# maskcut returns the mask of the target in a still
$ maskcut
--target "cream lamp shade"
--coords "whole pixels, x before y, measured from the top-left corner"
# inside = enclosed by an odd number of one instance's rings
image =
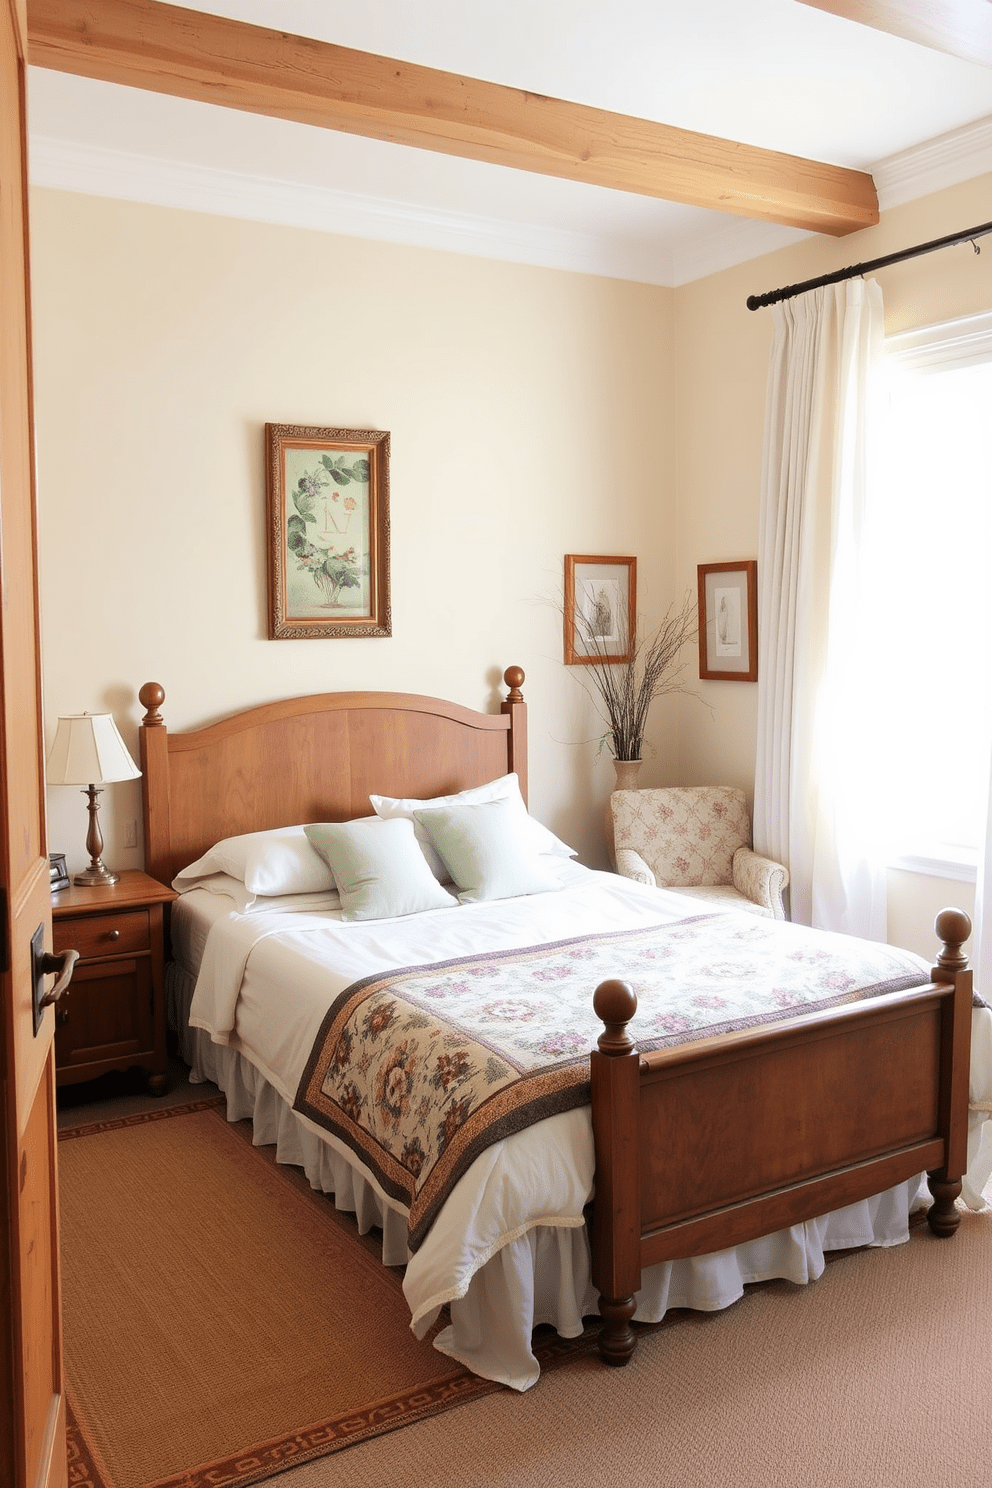
[[[89,868],[74,877],[76,884],[106,886],[117,882],[120,876],[106,869],[102,862],[103,839],[99,829],[97,796],[102,785],[140,777],[141,772],[133,762],[111,714],[85,714],[59,717],[55,738],[48,756],[46,773],[48,785],[83,785],[88,798],[89,823],[86,844],[91,860]]]
[[[83,785],[109,783],[140,777],[141,772],[134,764],[111,714],[82,714],[59,718],[55,737],[47,762],[47,782],[51,785]]]

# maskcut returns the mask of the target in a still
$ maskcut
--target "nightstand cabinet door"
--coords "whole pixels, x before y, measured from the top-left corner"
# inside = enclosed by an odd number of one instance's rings
[[[71,985],[71,993],[56,1011],[56,1065],[63,1082],[71,1069],[110,1061],[113,1066],[126,1068],[130,1063],[141,1063],[154,1049],[152,986],[150,961],[146,959],[128,958],[102,964],[78,964]]]

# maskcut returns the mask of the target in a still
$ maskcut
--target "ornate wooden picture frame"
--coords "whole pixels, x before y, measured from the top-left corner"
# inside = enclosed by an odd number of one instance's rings
[[[757,625],[756,560],[698,565],[698,610],[699,674],[701,679],[756,681],[758,672]]]
[[[386,637],[391,635],[389,580],[389,432],[341,429],[266,423],[266,450],[269,634],[270,639],[353,637]]]
[[[564,660],[566,665],[586,665],[622,663],[631,661],[636,623],[636,558],[631,556],[565,555],[564,592]]]

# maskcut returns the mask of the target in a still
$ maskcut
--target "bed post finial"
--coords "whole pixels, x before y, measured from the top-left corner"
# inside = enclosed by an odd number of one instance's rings
[[[165,699],[165,691],[159,683],[149,682],[142,686],[138,694],[139,700],[146,709],[146,713],[142,721],[144,727],[164,726],[164,721],[158,711]]]
[[[967,958],[962,949],[964,942],[968,940],[972,931],[972,922],[966,912],[952,908],[946,908],[937,915],[935,922],[935,930],[941,942],[941,949],[937,958],[937,967],[950,972],[964,970],[967,965]]]
[[[506,669],[503,678],[505,684],[510,689],[507,701],[513,703],[523,702],[523,696],[521,690],[525,677],[523,669],[517,666],[511,666]]]
[[[593,999],[594,1010],[606,1027],[597,1040],[599,1050],[606,1055],[617,1056],[631,1053],[636,1048],[625,1027],[637,1012],[637,998],[629,984],[623,980],[612,979],[602,982],[596,989]]]

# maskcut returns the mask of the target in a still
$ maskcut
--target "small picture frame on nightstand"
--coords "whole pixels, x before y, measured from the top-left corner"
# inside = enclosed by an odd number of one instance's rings
[[[50,855],[50,892],[54,894],[69,887],[70,882],[66,866],[66,858],[64,854],[55,853]]]

